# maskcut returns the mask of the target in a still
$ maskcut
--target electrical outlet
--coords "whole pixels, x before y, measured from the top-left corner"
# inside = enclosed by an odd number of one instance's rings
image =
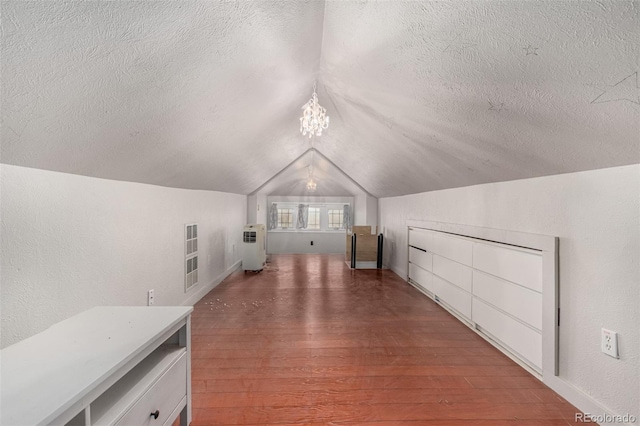
[[[150,306],[154,305],[154,290],[152,289],[151,288],[148,292],[148,306]]]
[[[211,256],[210,253],[207,257],[207,265],[211,265]]]
[[[310,241],[310,245],[313,246],[314,244],[314,242],[312,241]]]
[[[606,354],[615,358],[619,358],[618,349],[618,344],[617,333],[606,329],[602,328],[602,339],[601,346],[602,352]]]

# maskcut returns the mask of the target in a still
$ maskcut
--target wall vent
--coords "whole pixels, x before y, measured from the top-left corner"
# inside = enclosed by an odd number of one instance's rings
[[[243,242],[248,243],[256,243],[256,232],[254,231],[244,231],[243,236]]]
[[[198,224],[187,224],[185,227],[185,292],[198,283]]]

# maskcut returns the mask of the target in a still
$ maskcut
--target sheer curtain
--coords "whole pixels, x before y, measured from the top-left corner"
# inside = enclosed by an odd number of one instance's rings
[[[278,217],[277,205],[276,203],[272,203],[269,211],[268,222],[268,229],[277,229]]]
[[[308,224],[308,212],[309,206],[304,204],[299,204],[298,206],[297,223],[297,228],[304,229],[306,229]]]
[[[344,205],[343,214],[343,228],[347,230],[351,229],[352,225],[352,221],[351,214],[350,205]]]

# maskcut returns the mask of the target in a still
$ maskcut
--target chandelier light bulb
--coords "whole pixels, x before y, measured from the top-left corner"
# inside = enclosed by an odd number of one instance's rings
[[[309,135],[309,139],[313,136],[321,136],[323,130],[327,130],[329,123],[329,116],[326,115],[326,109],[319,104],[314,82],[314,90],[311,99],[306,104],[302,106],[303,113],[300,119],[300,130],[303,136]]]
[[[316,182],[314,182],[311,178],[307,183],[307,190],[310,192],[315,192],[317,186]]]
[[[311,165],[309,165],[308,168],[308,173],[309,175],[308,180],[306,184],[307,191],[311,192],[315,192],[317,185],[317,184],[313,179],[313,170]]]

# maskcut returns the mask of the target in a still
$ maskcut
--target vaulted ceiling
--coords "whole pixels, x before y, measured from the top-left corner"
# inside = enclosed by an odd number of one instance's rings
[[[325,180],[324,195],[343,195],[359,188],[379,197],[614,166],[640,162],[640,5],[638,1],[451,1],[369,2],[271,1],[253,2],[199,1],[181,2],[42,2],[2,1],[2,163],[181,188],[204,189],[248,194],[259,190],[282,195],[299,192],[310,165],[319,171],[318,186]],[[300,107],[309,99],[315,79],[318,83],[318,96],[331,118],[330,128],[320,137],[309,139],[299,134]]]

